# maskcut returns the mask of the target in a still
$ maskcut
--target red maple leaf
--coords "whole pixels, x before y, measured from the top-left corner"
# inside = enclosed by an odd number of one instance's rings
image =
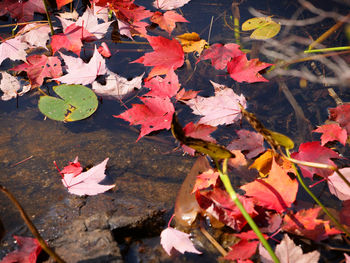
[[[164,13],[164,14],[158,11],[154,13],[150,19],[152,22],[158,24],[160,28],[168,32],[170,37],[171,33],[176,26],[175,22],[189,22],[181,15],[174,11],[168,11]]]
[[[31,84],[32,88],[41,86],[43,84],[44,78],[48,77],[49,78],[54,78],[58,77],[62,75],[62,71],[61,62],[58,57],[53,56],[48,58],[46,55],[33,55],[28,57],[27,58],[27,63],[24,63],[13,68],[10,70],[19,71],[26,71]]]
[[[335,167],[335,165],[331,158],[341,158],[339,154],[328,148],[320,145],[320,142],[316,141],[304,143],[299,146],[299,151],[292,154],[292,158],[302,161],[313,162],[331,165]],[[323,177],[327,177],[333,173],[333,170],[329,169],[325,169],[306,166],[300,165],[300,168],[302,172],[303,176],[312,179],[314,174],[318,174],[318,175]]]
[[[321,209],[320,207],[316,208],[313,208],[305,210],[301,210],[294,214],[288,214],[284,217],[283,221],[284,223],[282,227],[283,230],[288,232],[294,234],[301,236],[304,236],[317,242],[328,238],[329,235],[333,235],[338,234],[342,232],[334,228],[330,228],[329,221],[325,221],[317,218],[318,214]]]
[[[145,94],[145,96],[157,97],[161,97],[163,98],[167,97],[170,98],[176,95],[180,87],[179,80],[178,82],[178,77],[172,69],[168,72],[168,73],[164,79],[162,77],[158,76],[146,81],[145,82],[144,86],[152,90]]]
[[[250,159],[256,156],[262,152],[265,151],[265,147],[263,146],[264,142],[264,139],[262,135],[256,132],[242,129],[236,132],[238,134],[239,138],[232,141],[230,143],[227,147],[228,150],[241,150],[245,152],[246,157]]]
[[[339,218],[341,223],[346,225],[349,226],[350,226],[350,200],[345,200],[347,201],[343,201],[342,206],[343,206],[339,214]]]
[[[57,8],[58,10],[62,8],[61,7],[67,4],[72,2],[74,0],[56,0]]]
[[[195,193],[196,191],[204,189],[216,184],[216,182],[219,176],[220,176],[219,172],[214,170],[215,169],[210,169],[198,175],[194,185],[192,193]]]
[[[329,119],[332,120],[333,120],[339,123],[340,127],[345,128],[348,134],[350,134],[350,104],[343,104],[345,105],[341,105],[335,108],[330,108],[329,111]]]
[[[246,221],[241,212],[235,204],[234,202],[226,191],[220,188],[216,187],[210,191],[197,191],[196,196],[199,206],[218,220],[223,223],[238,231],[239,231],[246,225]],[[240,200],[247,211],[252,217],[257,214],[254,208],[254,204],[252,199],[244,196],[238,196],[239,200]]]
[[[83,44],[82,43],[83,40],[89,41],[96,40],[97,38],[84,28],[80,26],[77,26],[75,23],[70,25],[65,29],[64,33],[57,34],[53,36],[52,37],[51,45],[53,54],[57,51],[62,48],[64,48],[73,52],[80,56],[80,54],[81,48]]]
[[[258,82],[268,82],[268,80],[263,77],[259,74],[259,70],[260,71],[272,65],[274,65],[273,64],[262,62],[257,59],[247,60],[246,54],[243,54],[243,55],[232,58],[232,60],[227,63],[227,70],[231,77],[235,80],[239,82],[243,82],[244,81],[249,83]]]
[[[33,20],[34,12],[43,13],[45,13],[45,8],[44,4],[42,0],[29,0],[25,2],[20,1],[16,0],[4,0],[0,2],[0,15],[3,15],[9,12],[11,17],[18,20],[16,21],[19,22],[24,22]]]
[[[249,241],[245,239],[243,239],[234,245],[230,247],[231,249],[228,253],[224,258],[224,259],[229,260],[244,260],[249,258],[253,255],[255,254],[259,241]]]
[[[34,238],[29,237],[13,236],[16,240],[18,244],[19,248],[19,249],[12,252],[7,255],[3,258],[1,262],[4,263],[22,262],[29,263],[35,263],[37,259],[37,257],[40,253],[41,251],[41,247],[38,241]]]
[[[321,140],[321,145],[324,146],[327,142],[332,141],[338,141],[344,145],[346,144],[347,136],[347,131],[339,126],[338,124],[333,123],[331,124],[326,124],[318,127],[317,129],[313,130],[313,132],[315,132],[322,133]]]
[[[298,188],[298,184],[297,180],[291,179],[285,171],[273,160],[270,172],[268,177],[263,179],[257,179],[252,182],[242,186],[241,189],[245,190],[247,195],[255,198],[257,203],[262,206],[267,208],[275,210],[280,213],[284,212],[295,201]]]
[[[180,101],[185,101],[195,98],[200,91],[188,90],[186,91],[183,87],[176,95],[176,99]]]
[[[152,36],[145,36],[154,50],[153,52],[147,53],[143,56],[136,60],[130,63],[141,63],[147,66],[154,66],[154,67],[149,74],[148,79],[158,75],[168,74],[169,70],[175,70],[183,65],[184,61],[184,53],[181,44],[175,39],[170,40],[166,38],[160,36],[156,37]]]
[[[217,141],[212,137],[209,135],[214,131],[218,128],[213,126],[202,124],[201,124],[190,122],[184,127],[184,131],[186,136],[199,139],[203,139],[203,140],[215,143]],[[195,150],[185,145],[182,145],[183,150],[187,153],[193,156],[194,156],[195,152]]]
[[[140,99],[145,104],[133,104],[131,109],[128,110],[119,115],[114,117],[123,119],[127,121],[132,125],[141,125],[141,131],[137,141],[144,136],[154,131],[164,129],[170,129],[172,120],[172,117],[175,110],[174,107],[169,98],[149,97],[141,97]]]
[[[227,64],[231,59],[232,58],[243,55],[244,53],[239,49],[240,47],[239,45],[232,43],[227,44],[225,45],[218,43],[211,45],[208,49],[204,50],[199,59],[197,63],[201,60],[205,60],[210,59],[212,64],[216,69],[221,70],[225,69],[227,65]]]

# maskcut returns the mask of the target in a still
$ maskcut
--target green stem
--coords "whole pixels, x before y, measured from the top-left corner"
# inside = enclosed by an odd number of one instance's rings
[[[234,18],[234,32],[236,43],[236,44],[240,45],[240,26],[239,19],[235,17]]]
[[[272,259],[275,263],[279,263],[280,262],[271,247],[267,241],[264,237],[260,230],[253,220],[249,214],[245,209],[243,205],[238,198],[238,197],[232,186],[229,178],[227,172],[227,163],[228,159],[224,159],[223,164],[223,166],[222,171],[216,159],[215,162],[220,175],[220,178],[224,185],[226,190],[230,196],[231,198],[239,209],[246,220],[259,239],[270,255]]]
[[[349,237],[350,237],[350,235],[349,231],[340,224],[340,223],[329,211],[321,202],[311,191],[306,185],[303,180],[298,171],[294,163],[292,163],[294,169],[299,182],[307,193],[311,196],[314,200],[322,209],[336,226],[340,229]],[[290,153],[288,149],[286,149],[287,156],[290,158]]]
[[[48,11],[48,6],[46,0],[42,0],[44,4],[47,17],[49,26],[50,26],[51,33],[52,37],[54,35],[54,31],[51,18]]]
[[[305,50],[304,53],[309,53],[324,52],[341,51],[346,50],[350,50],[350,46],[345,46],[341,47],[335,47],[329,48],[319,49]]]

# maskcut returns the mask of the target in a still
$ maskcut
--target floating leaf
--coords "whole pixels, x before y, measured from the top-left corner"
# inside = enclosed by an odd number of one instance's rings
[[[245,31],[254,30],[252,34],[251,33],[250,38],[255,39],[268,39],[273,37],[279,33],[281,26],[279,23],[277,23],[270,18],[272,17],[257,17],[249,19],[242,24],[242,30]]]
[[[68,122],[80,120],[88,117],[94,113],[97,108],[98,104],[97,98],[94,92],[90,89],[82,85],[61,85],[53,88],[54,91],[60,98],[49,96],[41,96],[39,102],[38,106],[40,111],[49,118],[55,120]]]

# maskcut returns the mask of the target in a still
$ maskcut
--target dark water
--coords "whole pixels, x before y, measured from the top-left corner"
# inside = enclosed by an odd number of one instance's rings
[[[184,176],[191,166],[192,158],[184,157],[178,152],[172,152],[176,145],[169,132],[161,132],[154,136],[160,140],[143,138],[137,144],[138,130],[129,128],[127,122],[111,117],[125,111],[119,102],[103,100],[96,113],[86,120],[67,124],[44,119],[43,115],[37,110],[38,93],[34,91],[19,98],[18,107],[15,99],[8,102],[0,101],[0,183],[11,190],[34,219],[44,216],[48,210],[67,198],[67,193],[60,181],[60,177],[52,163],[55,159],[61,168],[78,155],[85,165],[93,165],[110,156],[109,167],[113,170],[110,174],[111,180],[118,180],[127,172],[137,173],[137,179],[133,178],[131,182],[137,188],[157,182],[168,188],[178,189],[184,177],[173,177],[172,173]],[[213,91],[209,80],[224,84],[247,97],[249,111],[254,112],[267,128],[286,134],[298,143],[312,140],[311,130],[320,125],[327,119],[327,108],[336,106],[335,102],[328,94],[327,88],[322,85],[311,83],[305,88],[299,87],[299,79],[288,77],[279,79],[286,85],[305,115],[303,119],[296,117],[295,111],[275,78],[266,83],[246,84],[237,83],[223,72],[216,71],[207,60],[194,66],[196,58],[189,54],[190,67],[183,66],[177,72],[183,88],[203,91],[199,95],[212,95]],[[210,44],[235,42],[233,31],[225,25],[224,18],[232,26],[231,1],[205,1],[193,0],[181,9],[184,17],[191,22],[178,24],[173,36],[187,32],[198,32],[204,40],[208,38],[210,23],[213,16]],[[114,44],[109,39],[107,42],[114,55],[107,61],[107,66],[113,71],[129,79],[149,70],[140,64],[127,64],[152,49],[147,45]],[[252,7],[276,18],[290,18],[301,5],[290,1],[244,1],[240,6],[241,22],[252,17],[248,9]],[[7,199],[0,195],[0,216],[9,235],[16,232],[23,224],[18,214],[11,206]],[[333,20],[326,19],[317,25],[291,29],[290,34],[306,37],[310,35],[316,38],[334,24]],[[244,121],[242,126],[234,125],[220,129],[215,135],[221,143],[227,143],[235,137],[235,130],[250,127]],[[314,1],[319,7],[329,11],[333,9],[345,15],[344,6],[335,2],[331,5],[326,1]],[[189,111],[184,105],[176,104],[184,123],[198,120],[198,116],[191,115]],[[164,196],[164,206],[171,207],[176,191],[167,194],[163,193],[164,189],[152,189],[155,195]],[[345,37],[341,33],[325,41],[330,46],[344,45]],[[350,95],[344,87],[335,86],[334,88],[340,98],[344,101],[350,100]],[[253,42],[247,38],[248,33],[242,33],[244,48],[251,48]],[[166,33],[156,28],[151,33],[168,37]],[[136,3],[150,8],[150,1],[136,1]],[[313,17],[311,13],[303,10],[301,18]],[[128,107],[133,103],[138,103],[137,98],[127,102]],[[16,163],[31,156],[30,160],[18,165]],[[86,53],[91,52],[93,46],[86,46]],[[260,54],[261,60],[267,61],[266,56]],[[303,66],[310,67],[310,62],[305,62]],[[319,69],[323,71],[323,66],[318,64]],[[136,37],[135,41],[145,41]],[[293,67],[301,69],[299,65]]]

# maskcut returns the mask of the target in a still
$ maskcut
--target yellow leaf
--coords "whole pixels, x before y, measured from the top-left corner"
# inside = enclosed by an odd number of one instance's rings
[[[266,177],[270,171],[271,169],[272,161],[274,156],[274,152],[272,150],[268,149],[265,153],[258,157],[254,162],[249,168],[249,169],[253,169],[254,168],[259,171],[259,175],[262,177]]]
[[[188,53],[196,51],[197,52],[200,54],[203,50],[207,43],[205,40],[201,39],[197,33],[193,32],[191,33],[187,33],[177,36],[176,38],[181,44],[185,53]]]
[[[250,38],[255,39],[268,39],[273,37],[278,34],[281,28],[281,25],[272,20],[271,17],[257,17],[248,20],[244,22],[242,26],[242,30],[245,31],[254,30],[252,34],[251,33]]]

